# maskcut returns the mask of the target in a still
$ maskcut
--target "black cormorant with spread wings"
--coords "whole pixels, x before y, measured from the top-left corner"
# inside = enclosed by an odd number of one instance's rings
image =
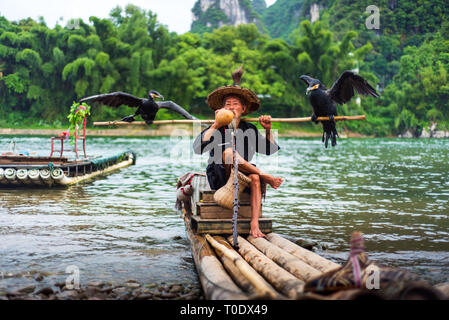
[[[154,90],[150,90],[148,94],[148,99],[136,97],[130,94],[122,92],[116,92],[92,96],[81,99],[80,102],[98,102],[113,107],[118,107],[122,105],[126,105],[130,107],[138,107],[135,113],[122,119],[122,121],[129,122],[133,122],[135,117],[140,115],[148,125],[152,124],[159,109],[164,108],[174,111],[191,120],[197,120],[197,118],[188,113],[186,110],[177,104],[171,101],[154,101],[155,98],[165,99],[161,94]]]
[[[336,139],[338,136],[335,123],[333,119],[337,114],[336,104],[343,104],[349,101],[354,95],[354,88],[357,93],[364,95],[369,95],[377,98],[379,96],[375,89],[362,77],[350,71],[344,71],[329,90],[318,80],[306,75],[301,75],[300,79],[304,81],[308,86],[306,90],[306,94],[309,95],[309,99],[313,109],[312,120],[316,122],[316,117],[329,117],[331,121],[322,121],[323,129],[323,135],[322,139],[327,149],[329,137],[330,137],[332,146],[336,146]]]

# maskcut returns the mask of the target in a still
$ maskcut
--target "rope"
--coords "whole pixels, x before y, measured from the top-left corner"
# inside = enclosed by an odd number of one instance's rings
[[[351,257],[353,268],[353,275],[355,280],[355,284],[357,288],[360,288],[362,283],[361,274],[361,270],[359,262],[357,256],[353,256]]]
[[[362,273],[358,257],[358,254],[360,254],[364,252],[364,242],[362,237],[353,235],[351,241],[351,248],[350,257],[352,261],[352,265],[353,273],[354,278],[356,287],[359,288],[362,286]]]
[[[232,134],[232,145],[234,160],[234,193],[233,212],[233,216],[232,220],[233,226],[233,244],[234,248],[238,249],[239,245],[238,244],[238,231],[237,227],[238,211],[239,206],[238,195],[239,190],[238,173],[238,158],[236,152],[236,141],[235,132],[233,129]]]

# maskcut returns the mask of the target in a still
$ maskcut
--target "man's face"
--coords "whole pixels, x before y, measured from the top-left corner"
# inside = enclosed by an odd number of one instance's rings
[[[227,97],[224,104],[224,108],[227,110],[233,111],[236,116],[236,118],[240,118],[246,108],[246,106],[243,106],[240,100],[241,99],[239,99],[235,97]]]

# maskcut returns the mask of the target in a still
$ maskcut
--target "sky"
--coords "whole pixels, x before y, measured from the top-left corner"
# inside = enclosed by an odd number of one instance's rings
[[[169,30],[181,34],[189,31],[192,21],[192,15],[191,10],[194,4],[198,0],[71,0],[67,1],[55,0],[1,0],[0,11],[0,15],[4,16],[11,21],[16,21],[21,19],[30,17],[37,20],[39,16],[43,16],[48,26],[52,29],[62,16],[64,20],[58,24],[65,26],[68,19],[73,19],[80,18],[87,23],[90,16],[95,16],[101,18],[105,18],[109,17],[109,12],[118,5],[124,8],[129,2],[146,10],[150,10],[157,14],[159,22],[167,26]],[[265,0],[268,6],[274,3],[277,0]]]

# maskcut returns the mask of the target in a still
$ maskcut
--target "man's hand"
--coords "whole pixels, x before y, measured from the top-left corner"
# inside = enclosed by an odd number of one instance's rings
[[[202,140],[202,142],[209,141],[213,135],[215,131],[219,129],[222,125],[218,122],[217,117],[217,113],[218,113],[220,109],[219,109],[215,111],[215,121],[212,125],[204,134]]]
[[[221,109],[217,109],[216,111],[215,109],[215,121],[211,127],[214,129],[219,129],[222,125],[218,122],[217,115],[220,110]]]
[[[259,122],[265,130],[269,131],[270,129],[271,131],[272,124],[271,120],[271,116],[269,115],[263,115],[259,117]]]

